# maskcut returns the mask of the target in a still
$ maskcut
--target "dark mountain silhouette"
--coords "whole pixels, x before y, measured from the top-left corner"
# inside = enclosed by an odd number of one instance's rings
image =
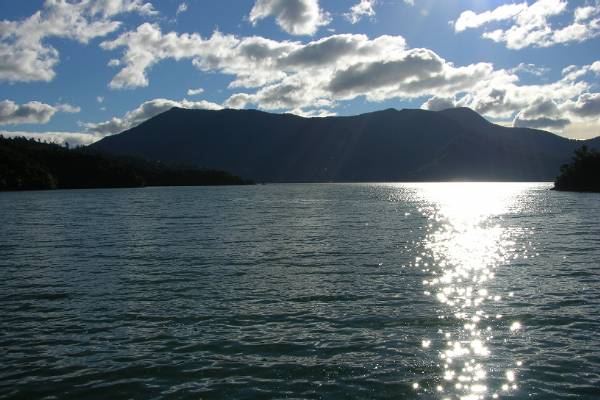
[[[155,186],[242,184],[246,182],[226,172],[170,165],[155,161],[150,161],[128,157],[119,157],[94,153],[84,148],[70,149],[54,144],[38,142],[32,139],[20,138],[4,138],[0,135],[0,190],[62,189]]]
[[[492,124],[470,109],[458,108],[437,112],[413,109],[396,110],[392,109],[346,117],[304,118],[289,114],[274,114],[253,110],[191,110],[174,108],[122,133],[108,137],[92,145],[92,149],[122,155],[134,155],[162,161],[192,163],[199,166],[226,170],[243,177],[260,181],[277,182],[308,181],[377,181],[458,180],[511,180],[524,181],[553,180],[574,149],[582,144],[538,129],[508,128]],[[599,147],[600,141],[587,141],[588,147]]]

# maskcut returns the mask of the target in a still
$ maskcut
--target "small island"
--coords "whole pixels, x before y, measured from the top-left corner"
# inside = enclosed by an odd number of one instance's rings
[[[96,152],[83,147],[71,148],[52,143],[45,143],[25,138],[5,138],[0,135],[0,191],[13,190],[79,189],[86,188],[115,188],[157,186],[194,186],[217,185],[240,185],[253,183],[223,171],[199,168],[194,166],[174,165],[132,157],[119,157]]]
[[[563,191],[596,192],[600,192],[600,152],[594,149],[589,150],[587,146],[583,146],[576,150],[571,163],[562,166],[560,175],[556,179],[554,183],[554,190]]]

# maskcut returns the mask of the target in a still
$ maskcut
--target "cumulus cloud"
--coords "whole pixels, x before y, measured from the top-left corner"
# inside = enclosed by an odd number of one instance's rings
[[[585,6],[583,7],[579,7],[575,9],[574,13],[574,17],[576,22],[582,22],[588,20],[595,15],[599,13],[597,7],[591,6]]]
[[[456,32],[478,28],[493,22],[506,21],[511,23],[510,27],[503,29],[497,29],[483,32],[483,37],[499,43],[504,43],[510,49],[522,49],[530,46],[537,47],[548,47],[558,44],[585,41],[600,35],[600,8],[590,6],[578,7],[572,12],[570,24],[560,27],[550,21],[551,18],[561,15],[569,11],[567,0],[538,0],[529,5],[525,2],[502,5],[490,11],[486,11],[478,14],[470,10],[464,11],[453,24]]]
[[[21,105],[9,100],[0,101],[0,124],[40,123],[38,124],[47,123],[56,112],[56,109],[50,105],[35,101],[32,101]]]
[[[567,112],[575,116],[585,118],[592,118],[596,119],[600,118],[600,93],[583,93],[574,101],[570,101],[565,103],[563,107]]]
[[[510,70],[497,70],[491,63],[479,63],[462,66],[456,66],[429,49],[409,49],[401,36],[382,36],[371,39],[365,35],[335,34],[304,43],[293,41],[276,41],[260,37],[238,37],[215,32],[208,39],[196,34],[163,33],[157,25],[143,24],[136,31],[128,32],[109,42],[101,43],[105,49],[125,48],[121,62],[123,67],[111,81],[112,88],[144,86],[148,84],[147,72],[155,63],[168,58],[179,60],[189,58],[200,71],[218,72],[234,76],[228,88],[255,90],[248,92],[240,91],[231,95],[223,104],[228,107],[241,108],[252,105],[269,110],[318,110],[334,106],[338,102],[363,96],[370,101],[381,101],[395,98],[410,99],[425,96],[436,96],[440,98],[456,98],[456,105],[469,106],[485,114],[511,118],[536,98],[551,92],[555,99],[562,101],[582,93],[586,86],[582,82],[569,83],[564,80],[554,85],[518,85],[518,73],[527,72],[538,76],[546,71],[534,65],[521,64]],[[423,107],[433,107],[441,102],[436,98]]]
[[[68,113],[79,113],[81,110],[81,108],[77,106],[74,106],[70,104],[66,103],[60,103],[62,104],[57,104],[55,107],[57,111]]]
[[[513,126],[518,127],[524,127],[557,130],[562,130],[570,123],[569,119],[560,117],[561,113],[559,110],[558,106],[552,99],[542,98],[538,98],[531,104],[526,107],[517,114],[513,121]]]
[[[423,109],[433,111],[439,111],[456,107],[456,99],[453,97],[443,97],[433,96],[420,106]]]
[[[10,100],[4,100],[0,102],[0,125],[31,123],[32,124],[44,124],[48,122],[56,112],[76,113],[80,112],[80,108],[67,104],[59,104],[55,106],[36,101],[31,101],[20,105]]]
[[[452,95],[458,92],[469,90],[499,74],[504,75],[506,71],[495,71],[490,63],[479,63],[457,68],[431,50],[418,48],[408,50],[380,60],[358,63],[352,65],[345,69],[339,69],[333,73],[327,87],[328,91],[337,99],[349,100],[364,95],[370,101],[381,101],[393,98],[400,98],[409,99],[429,95]]]
[[[355,24],[360,21],[364,17],[369,17],[371,18],[375,16],[374,4],[375,5],[377,0],[360,0],[360,2],[354,5],[350,8],[349,12],[344,14],[344,16],[350,23]]]
[[[525,63],[521,62],[515,67],[509,70],[511,73],[520,74],[527,74],[536,76],[541,77],[545,75],[550,72],[549,68],[538,66],[532,63]]]
[[[573,85],[565,84],[562,82],[545,85],[518,85],[513,83],[501,86],[478,90],[467,94],[457,101],[457,105],[469,107],[480,113],[491,117],[504,119],[511,118],[520,111],[541,100],[551,99],[557,103],[561,103],[577,95],[586,89],[588,85],[584,83],[580,83]],[[553,89],[558,92],[552,93]]]
[[[146,73],[153,65],[165,59],[172,58],[176,60],[186,59],[194,59],[194,64],[200,69],[206,71],[210,69],[227,68],[226,63],[231,60],[232,68],[251,68],[260,66],[260,51],[274,51],[273,46],[285,46],[285,42],[280,45],[276,42],[267,39],[249,38],[243,46],[237,49],[241,42],[232,35],[224,35],[217,31],[210,38],[204,39],[198,34],[179,34],[172,32],[164,35],[156,24],[143,23],[134,31],[126,32],[113,40],[102,42],[101,47],[107,50],[111,50],[121,47],[127,48],[120,63],[123,67],[109,84],[111,88],[116,89],[140,87],[149,85]],[[243,57],[248,61],[248,65],[241,65],[233,59],[236,55]]]
[[[122,68],[109,84],[113,88],[128,88],[148,85],[148,70],[163,59],[190,59],[197,68],[206,72],[218,72],[234,76],[229,88],[257,89],[254,93],[235,93],[226,101],[225,106],[237,108],[253,104],[265,109],[319,109],[340,100],[348,100],[365,95],[369,101],[380,101],[392,98],[414,98],[427,95],[442,95],[451,96],[458,92],[472,89],[500,76],[518,79],[505,70],[495,71],[490,63],[480,63],[457,67],[429,49],[407,49],[404,37],[384,35],[371,39],[365,35],[339,34],[304,43],[292,41],[276,41],[260,37],[238,37],[215,32],[208,39],[196,34],[163,33],[158,26],[147,23],[140,26],[134,31],[124,33],[112,41],[103,42],[101,46],[108,50],[124,47],[125,51],[121,60]]]
[[[187,91],[187,95],[189,96],[193,96],[201,94],[205,91],[204,90],[203,88],[199,88],[195,89],[188,89]]]
[[[464,11],[454,23],[454,28],[457,33],[469,29],[476,28],[493,21],[501,21],[515,18],[519,13],[528,8],[527,2],[516,4],[506,4],[498,7],[492,11],[488,11],[478,14],[470,10]]]
[[[366,35],[334,35],[305,44],[289,41],[277,41],[256,36],[239,38],[233,35],[225,35],[217,31],[206,39],[197,34],[178,34],[174,32],[163,34],[157,25],[147,23],[140,26],[134,31],[124,33],[112,41],[106,41],[100,44],[104,49],[111,50],[124,47],[125,51],[122,60],[123,67],[110,82],[110,87],[116,89],[139,87],[148,85],[147,71],[154,65],[164,59],[192,59],[193,64],[202,71],[216,71],[235,76],[235,80],[231,82],[230,87],[260,87],[283,79],[291,73],[310,68],[317,68],[323,70],[346,65],[352,62],[379,58],[387,53],[393,53],[404,49],[406,44],[402,36],[381,36],[370,41]]]
[[[269,17],[274,17],[278,25],[287,33],[293,35],[314,35],[320,26],[328,25],[331,20],[327,13],[320,8],[318,0],[256,0],[255,4],[250,12],[249,21],[254,25],[260,20]]]
[[[470,92],[457,100],[457,105],[470,107],[479,112],[493,118],[513,118],[513,126],[547,129],[557,133],[569,132],[570,126],[596,126],[596,135],[600,120],[600,93],[591,92],[592,85],[581,78],[584,74],[576,74],[581,71],[593,72],[590,65],[580,67],[570,67],[562,79],[555,82],[542,85],[518,85],[516,81],[500,86]],[[578,137],[583,137],[579,132]]]
[[[335,72],[327,88],[333,93],[343,96],[355,97],[357,92],[361,93],[369,92],[413,79],[421,80],[442,71],[443,60],[432,51],[425,49],[415,49],[406,53],[400,58],[392,60],[379,60],[354,64],[345,69]]]
[[[294,109],[287,112],[288,114],[292,114],[307,118],[321,118],[338,115],[330,110],[322,109],[316,109],[308,110],[298,109]]]
[[[563,79],[569,81],[574,81],[590,73],[600,76],[600,61],[596,61],[589,65],[585,65],[580,67],[575,65],[571,65],[566,67],[562,70]]]
[[[96,123],[84,123],[83,126],[90,132],[102,135],[108,135],[121,132],[136,126],[150,118],[175,107],[191,109],[197,109],[218,110],[223,108],[221,105],[204,100],[195,102],[186,100],[178,101],[168,99],[158,98],[152,100],[146,101],[136,108],[127,112],[121,117],[114,117],[107,121]]]
[[[254,101],[252,95],[245,93],[236,93],[228,98],[224,103],[225,107],[235,109],[242,109],[246,107],[246,105]]]
[[[168,59],[182,60],[189,59],[195,67],[204,72],[216,72],[231,76],[228,89],[236,89],[222,105],[232,108],[255,107],[266,110],[289,111],[303,115],[320,115],[341,103],[361,97],[372,102],[429,98],[421,107],[428,109],[439,109],[457,106],[469,107],[491,119],[512,120],[515,125],[543,127],[556,131],[565,128],[565,123],[576,123],[593,118],[581,110],[591,109],[591,98],[581,96],[592,91],[593,87],[586,78],[600,72],[600,61],[588,65],[567,67],[558,81],[540,84],[522,84],[520,75],[528,74],[534,77],[546,77],[548,70],[537,65],[522,63],[507,69],[498,69],[493,64],[482,62],[465,65],[456,65],[429,49],[408,47],[403,37],[385,35],[373,38],[356,34],[334,34],[310,41],[273,40],[261,37],[239,37],[216,32],[206,38],[194,33],[163,33],[157,25],[146,23],[138,27],[135,31],[125,32],[113,40],[104,42],[100,45],[108,50],[124,49],[120,62],[121,68],[110,83],[113,88],[144,86],[149,82],[148,71],[158,62]],[[107,132],[115,132],[132,126],[125,117],[106,122]],[[542,104],[556,104],[555,115],[544,111]]]
[[[0,135],[7,137],[22,137],[39,140],[45,142],[61,144],[69,143],[70,146],[88,145],[102,138],[102,136],[97,134],[77,132],[39,132],[17,131],[4,131],[0,130]]]
[[[118,59],[110,59],[107,65],[110,67],[117,67],[121,65],[121,61]]]
[[[54,67],[59,62],[59,52],[46,42],[48,38],[61,38],[73,40],[85,44],[94,38],[104,36],[118,29],[120,23],[112,18],[118,14],[128,12],[134,12],[144,15],[153,15],[155,11],[150,3],[145,3],[140,0],[104,0],[100,1],[82,0],[75,2],[69,2],[62,0],[46,0],[42,9],[24,20],[18,21],[0,20],[0,81],[51,81],[55,75]]]

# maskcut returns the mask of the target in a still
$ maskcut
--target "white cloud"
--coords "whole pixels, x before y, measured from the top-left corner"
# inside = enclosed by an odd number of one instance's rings
[[[90,133],[72,132],[39,132],[17,131],[4,131],[0,130],[0,134],[6,137],[22,137],[29,138],[51,143],[64,144],[68,142],[70,146],[88,145],[102,138],[102,136]]]
[[[518,79],[512,81],[492,80],[485,86],[479,86],[456,101],[457,105],[469,107],[480,113],[493,118],[511,118],[520,111],[537,102],[551,100],[558,104],[562,104],[566,101],[579,95],[589,89],[589,84],[583,81],[571,82],[564,80],[542,85],[518,85]]]
[[[62,0],[46,0],[42,9],[22,21],[0,21],[0,81],[51,81],[55,75],[54,68],[59,60],[59,54],[57,50],[46,42],[48,38],[61,38],[73,40],[85,44],[97,37],[101,37],[115,31],[121,23],[112,19],[115,15],[126,12],[134,12],[144,15],[154,15],[155,11],[150,3],[145,3],[140,0],[104,0],[100,1],[82,0],[75,2],[69,2]]]
[[[274,17],[278,25],[287,33],[293,35],[314,35],[320,26],[328,25],[331,20],[327,13],[320,8],[318,0],[256,0],[255,4],[250,12],[249,21],[254,25],[260,20],[269,17]]]
[[[515,18],[520,13],[528,7],[527,2],[522,3],[514,4],[506,4],[498,7],[492,11],[488,11],[478,14],[470,10],[464,11],[454,23],[454,28],[457,33],[471,28],[477,28],[489,22],[506,20]]]
[[[579,7],[575,9],[574,16],[576,22],[580,22],[585,21],[589,19],[593,16],[598,14],[599,11],[597,7],[591,6],[585,6],[583,7]]]
[[[466,92],[455,100],[455,105],[469,107],[489,118],[496,119],[512,119],[512,126],[546,129],[569,137],[586,138],[597,136],[600,131],[600,94],[590,91],[595,87],[587,81],[583,79],[590,74],[600,74],[600,61],[589,65],[579,66],[570,66],[564,69],[562,79],[551,83],[526,85],[520,84],[515,75],[510,79],[500,79],[502,74],[489,81],[484,85],[479,85]],[[435,105],[439,101],[433,98],[428,101]],[[422,108],[428,108],[425,103]],[[507,75],[503,78],[511,77]]]
[[[104,97],[102,96],[98,96],[97,95],[96,100],[99,103],[103,103],[104,101]]]
[[[70,104],[66,103],[60,103],[62,104],[57,104],[55,107],[57,111],[68,113],[79,113],[81,110],[81,108],[77,106],[74,106]]]
[[[567,0],[538,0],[529,5],[525,2],[502,5],[490,11],[486,11],[478,14],[470,10],[464,11],[454,23],[454,28],[456,32],[482,27],[493,22],[508,21],[512,24],[509,28],[486,31],[481,36],[499,43],[504,43],[510,49],[522,49],[530,46],[537,47],[548,47],[558,44],[585,41],[600,35],[600,18],[597,17],[600,12],[600,8],[588,6],[576,8],[572,14],[572,20],[568,25],[559,27],[551,23],[550,19],[569,11]]]
[[[420,106],[423,109],[433,111],[439,111],[456,107],[456,99],[453,97],[443,97],[433,96]]]
[[[183,34],[179,35],[174,32],[163,35],[158,25],[144,23],[137,28],[137,30],[124,33],[114,40],[102,42],[100,46],[108,51],[120,47],[126,47],[125,53],[119,64],[125,65],[110,83],[110,87],[115,89],[139,87],[148,85],[148,80],[146,76],[146,70],[151,68],[155,63],[168,58],[179,60],[187,58],[196,58],[204,56],[203,60],[198,62],[198,67],[207,70],[215,63],[221,62],[239,42],[233,35],[224,35],[219,32],[215,32],[212,37],[206,40],[197,34]]]
[[[32,101],[21,105],[9,100],[4,100],[0,102],[0,124],[40,123],[39,124],[47,123],[56,112],[56,108],[50,105],[35,101]]]
[[[347,20],[353,24],[355,24],[360,21],[364,17],[374,17],[375,15],[374,5],[376,4],[376,0],[360,0],[360,2],[354,5],[350,8],[349,12],[344,14],[344,16]]]
[[[298,109],[294,109],[287,112],[288,114],[292,114],[307,118],[321,118],[338,115],[337,114],[328,110],[324,109],[314,109],[308,110]]]
[[[596,119],[600,118],[600,93],[583,93],[574,101],[569,101],[564,104],[563,107],[566,111],[572,115],[585,119],[590,118]]]
[[[556,102],[551,99],[545,98],[539,98],[517,113],[513,121],[513,126],[518,127],[524,127],[544,129],[557,130],[561,131],[570,123],[569,119],[561,117],[561,113]]]
[[[113,40],[100,44],[107,50],[125,47],[121,69],[109,84],[113,88],[124,88],[148,85],[147,71],[159,61],[170,58],[177,60],[189,58],[197,68],[206,72],[215,71],[235,76],[229,88],[257,88],[256,93],[234,93],[225,104],[230,107],[243,107],[250,103],[266,109],[307,109],[322,108],[321,104],[333,104],[339,100],[348,100],[365,95],[369,101],[379,101],[392,98],[412,98],[430,94],[449,95],[484,84],[497,75],[511,75],[505,71],[495,71],[489,62],[457,67],[427,49],[406,49],[406,41],[400,36],[381,36],[370,40],[366,35],[333,35],[306,43],[272,40],[259,37],[240,38],[215,32],[210,38],[205,39],[196,34],[162,33],[157,25],[143,24],[134,31],[125,33]]]
[[[176,15],[178,15],[187,11],[188,7],[187,3],[183,2],[178,7],[176,11]]]
[[[80,0],[80,4],[86,7],[88,7],[91,15],[100,15],[104,17],[111,17],[123,13],[137,13],[144,16],[153,16],[158,14],[151,3],[144,0]],[[54,3],[62,3],[62,0],[46,0],[47,2]]]
[[[225,107],[230,108],[237,109],[241,109],[245,108],[247,104],[251,103],[253,100],[253,96],[249,94],[245,93],[238,93],[229,97],[224,103]]]
[[[0,102],[0,125],[29,123],[34,124],[44,124],[48,122],[56,112],[76,113],[80,112],[80,108],[67,104],[59,104],[55,106],[36,101],[31,101],[20,105],[10,100],[4,100]]]
[[[110,67],[117,67],[121,65],[121,61],[118,59],[110,59],[107,65]]]
[[[581,78],[587,74],[592,73],[600,77],[600,61],[596,61],[590,65],[586,65],[579,67],[575,65],[571,65],[567,67],[562,70],[563,80],[574,81]]]
[[[224,108],[221,105],[204,100],[195,102],[186,100],[176,101],[168,99],[158,98],[152,100],[146,101],[136,108],[125,113],[123,117],[114,117],[107,121],[96,123],[86,123],[82,125],[90,132],[102,135],[107,135],[121,132],[136,126],[150,118],[175,107],[191,109],[199,109],[216,110]]]
[[[511,69],[510,68],[510,72],[516,74],[524,74],[522,73],[533,75],[538,77],[542,77],[550,72],[549,68],[538,66],[534,64],[530,63],[525,63],[521,62],[515,67]]]
[[[199,88],[195,89],[190,89],[187,91],[187,95],[189,96],[193,96],[201,94],[205,91],[204,90],[203,88]]]
[[[547,78],[548,69],[536,65],[522,63],[510,69],[496,69],[493,64],[482,62],[466,65],[456,65],[427,48],[408,48],[403,37],[386,35],[373,38],[355,34],[335,34],[307,42],[283,40],[277,41],[261,37],[239,37],[215,32],[206,39],[197,34],[163,33],[157,25],[143,24],[134,31],[124,33],[115,39],[101,44],[107,50],[125,48],[120,62],[123,67],[112,80],[111,87],[116,88],[143,86],[148,84],[148,71],[155,64],[166,59],[190,59],[195,67],[204,72],[215,72],[232,76],[228,89],[236,89],[223,104],[227,107],[240,108],[251,106],[266,110],[292,111],[303,115],[330,110],[342,102],[362,97],[371,102],[387,101],[393,99],[405,100],[430,97],[421,107],[429,109],[439,109],[454,106],[467,106],[492,119],[513,120],[514,124],[522,126],[544,126],[557,131],[565,127],[564,120],[577,123],[585,117],[568,111],[564,105],[569,101],[575,103],[580,96],[594,88],[585,78],[600,71],[600,61],[589,65],[568,67],[558,81],[539,84],[522,84],[519,77],[524,74]],[[535,104],[551,104],[556,104],[558,112],[550,122],[548,113],[543,113],[544,108]],[[117,131],[132,126],[121,118],[111,122],[115,125],[109,131]],[[588,110],[592,106],[585,106],[591,99],[583,97],[579,108]]]
[[[356,61],[375,59],[405,49],[405,40],[400,36],[381,36],[370,41],[366,35],[334,35],[305,44],[288,41],[277,41],[256,36],[241,38],[216,32],[209,38],[205,39],[197,34],[178,34],[174,32],[163,34],[158,26],[147,23],[139,26],[135,31],[124,33],[114,40],[104,42],[100,45],[107,50],[126,47],[122,60],[123,67],[111,81],[110,87],[115,89],[148,86],[147,71],[156,63],[169,58],[179,60],[187,58],[193,60],[193,64],[202,71],[216,71],[236,76],[230,87],[258,87],[284,79],[291,72],[304,70],[308,68],[329,69]]]

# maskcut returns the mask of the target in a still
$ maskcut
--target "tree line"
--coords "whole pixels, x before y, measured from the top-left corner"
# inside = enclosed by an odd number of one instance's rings
[[[600,152],[594,149],[590,149],[586,146],[583,146],[576,150],[571,162],[562,166],[560,175],[556,179],[554,185],[554,190],[570,191],[593,192],[600,192]]]
[[[23,137],[7,138],[0,135],[0,190],[74,189],[79,188],[105,188],[159,186],[233,185],[247,184],[251,183],[227,172],[190,166],[165,164],[160,162],[131,157],[115,157],[89,150],[85,147],[69,148],[68,144],[63,146],[53,143],[47,143]]]

